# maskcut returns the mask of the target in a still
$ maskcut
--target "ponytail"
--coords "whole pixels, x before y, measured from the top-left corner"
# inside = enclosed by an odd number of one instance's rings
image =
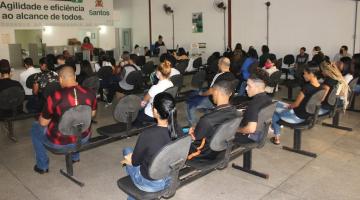
[[[173,109],[169,111],[168,120],[168,128],[170,135],[171,139],[173,140],[178,138],[177,131],[176,114],[176,108],[173,108]]]

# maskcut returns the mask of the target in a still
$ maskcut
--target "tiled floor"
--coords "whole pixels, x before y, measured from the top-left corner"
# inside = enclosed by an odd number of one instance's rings
[[[342,124],[354,128],[354,132],[348,132],[316,125],[312,130],[303,132],[303,148],[318,153],[318,157],[314,159],[282,150],[280,146],[276,146],[268,142],[264,148],[253,151],[253,166],[256,170],[266,172],[271,176],[266,180],[246,174],[229,167],[224,170],[211,173],[179,189],[173,199],[177,200],[202,199],[214,200],[227,199],[244,199],[281,200],[314,199],[335,200],[360,199],[360,113],[347,112],[342,119]],[[120,141],[81,153],[81,163],[75,164],[75,176],[86,183],[85,187],[81,188],[59,174],[59,169],[65,167],[64,157],[50,154],[50,173],[43,175],[39,175],[33,172],[34,159],[32,146],[29,134],[29,129],[33,120],[27,120],[15,123],[15,131],[19,143],[14,143],[8,140],[1,128],[0,141],[0,200],[71,200],[105,200],[126,199],[126,195],[117,188],[116,180],[125,175],[120,165],[122,147],[135,145],[136,137]],[[98,126],[112,123],[112,107],[106,108],[100,103],[97,119],[98,124],[93,127],[94,131]],[[293,142],[291,129],[283,128],[282,144],[291,146]],[[184,123],[184,113],[179,113],[179,121]],[[242,158],[240,157],[232,162],[242,164]],[[184,111],[184,104],[178,104],[180,112]]]

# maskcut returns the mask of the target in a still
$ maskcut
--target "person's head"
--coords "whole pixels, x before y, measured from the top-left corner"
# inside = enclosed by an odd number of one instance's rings
[[[41,57],[43,58],[40,58],[39,63],[41,71],[47,71],[48,69],[48,63],[46,58],[45,57]]]
[[[5,59],[1,59],[3,60],[0,60],[0,78],[8,78],[10,77],[11,69],[9,61]]]
[[[311,68],[309,66],[305,66],[307,67],[304,67],[303,77],[306,82],[309,82],[316,79],[317,80],[316,74],[315,76],[313,69],[312,71]]]
[[[353,69],[351,63],[352,63],[352,59],[349,57],[342,57],[340,60],[341,65],[339,69],[342,73],[344,75],[349,74],[347,73],[353,74]]]
[[[157,67],[156,74],[156,75],[159,79],[160,80],[168,79],[171,73],[171,70],[172,66],[170,61],[166,60],[165,60]]]
[[[313,56],[314,55],[318,54],[321,50],[321,47],[319,46],[315,46],[312,51]]]
[[[65,59],[69,59],[71,56],[69,51],[68,50],[64,50],[63,53],[63,57],[64,55]]]
[[[234,91],[233,83],[230,81],[220,81],[216,83],[211,87],[213,88],[212,97],[213,100],[216,105],[224,104],[228,104],[229,100],[232,95]]]
[[[270,52],[269,47],[267,45],[263,45],[261,49],[262,53],[262,54],[266,54]]]
[[[80,74],[83,74],[87,76],[91,76],[93,73],[92,67],[89,61],[87,60],[83,60],[82,62],[81,60],[80,67]]]
[[[28,57],[24,59],[24,66],[26,69],[33,66],[34,65],[33,62],[32,58]]]
[[[121,57],[123,61],[129,61],[130,57],[130,53],[128,51],[124,51]]]
[[[135,54],[130,54],[129,59],[129,64],[130,64],[134,65],[136,62],[138,58],[139,57]]]
[[[63,66],[59,71],[59,82],[62,88],[74,86],[77,84],[76,81],[76,77],[75,72],[73,68],[74,67],[68,66]]]
[[[90,43],[90,38],[86,36],[85,38],[84,36],[83,42],[84,44],[89,43]]]
[[[57,63],[59,65],[64,65],[66,61],[65,57],[63,57],[65,56],[61,54],[56,57]]]
[[[340,54],[342,55],[346,55],[348,50],[348,47],[346,45],[342,45],[344,46],[341,46],[340,50]]]
[[[163,41],[163,38],[160,34],[158,37],[158,41],[161,42]]]
[[[154,97],[152,108],[153,106],[153,114],[158,123],[160,122],[167,123],[168,129],[169,129],[170,137],[175,140],[178,136],[176,132],[176,124],[177,126],[176,117],[176,113],[175,100],[169,93],[163,92],[158,94]]]
[[[218,63],[218,67],[220,72],[228,72],[230,68],[231,63],[229,58],[225,57],[223,57],[219,59]]]
[[[187,54],[184,48],[180,47],[178,50],[178,56],[186,56]]]
[[[239,43],[237,43],[234,50],[236,51],[237,50],[242,51],[242,45]]]
[[[267,84],[269,77],[268,73],[267,72],[263,70],[258,68],[250,76],[247,81],[247,83],[246,90],[249,97],[252,97],[260,93],[261,93],[265,92],[265,88]]]
[[[275,66],[276,60],[276,58],[275,54],[270,54],[264,65],[265,68],[268,69]]]
[[[248,57],[256,59],[258,59],[258,54],[255,48],[251,47],[249,48],[247,53]]]
[[[134,47],[134,49],[140,48],[139,47],[139,45],[137,43]]]
[[[146,45],[144,48],[144,51],[145,53],[150,50],[148,48]]]
[[[301,55],[305,54],[306,50],[306,48],[305,47],[301,47],[300,49],[300,53]]]

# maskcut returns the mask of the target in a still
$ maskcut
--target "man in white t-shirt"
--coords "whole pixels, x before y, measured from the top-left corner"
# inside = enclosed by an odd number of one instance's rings
[[[29,76],[34,75],[32,74],[40,73],[40,69],[38,68],[34,68],[33,64],[33,60],[30,58],[25,58],[24,61],[25,72],[24,70],[20,75],[20,82],[24,89],[26,97],[27,96],[31,96],[33,95],[32,90],[32,88],[27,88],[26,83],[27,80]]]

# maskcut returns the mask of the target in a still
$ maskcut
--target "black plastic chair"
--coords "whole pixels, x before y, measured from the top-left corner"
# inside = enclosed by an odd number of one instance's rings
[[[177,97],[178,91],[178,87],[176,86],[172,86],[174,87],[171,87],[165,90],[164,92],[168,93],[175,99]]]
[[[227,167],[230,160],[230,155],[233,145],[233,141],[235,137],[236,132],[243,117],[239,117],[229,120],[221,124],[216,130],[209,142],[210,149],[215,152],[220,152],[214,160],[194,158],[186,162],[186,165],[197,172],[185,168],[182,170],[188,173],[182,173],[181,184],[182,186],[194,180],[199,177],[212,171],[216,169],[223,169]]]
[[[321,99],[323,98],[325,91],[321,90],[312,95],[306,106],[306,112],[310,114],[311,116],[303,122],[302,123],[294,124],[288,123],[282,120],[280,120],[279,124],[283,125],[292,129],[294,129],[294,136],[293,147],[291,148],[292,147],[283,146],[283,149],[289,151],[307,156],[316,158],[317,154],[307,151],[301,149],[301,144],[302,130],[310,129],[313,128],[318,118],[318,114],[321,104]]]
[[[112,67],[108,66],[104,66],[100,68],[98,72],[98,75],[101,80],[106,81],[110,80],[112,78],[113,74],[113,72]]]
[[[236,145],[235,143],[236,146],[241,148],[241,153],[243,153],[243,166],[235,165],[237,164],[232,164],[232,167],[250,174],[261,177],[267,179],[268,179],[270,175],[259,172],[252,170],[252,150],[256,148],[260,149],[264,147],[267,138],[268,132],[275,109],[276,105],[276,102],[274,102],[269,105],[261,109],[259,113],[258,114],[259,117],[257,125],[256,131],[261,133],[261,136],[259,142],[254,142],[246,144]],[[235,150],[232,154],[233,159],[240,152]]]
[[[182,61],[177,61],[179,62],[175,65],[175,69],[177,69],[181,74],[185,74],[187,68],[189,63],[189,60],[180,60]]]
[[[144,56],[138,56],[136,60],[136,65],[142,67],[140,66],[144,66],[146,62],[146,57]]]
[[[200,57],[196,58],[193,62],[193,68],[197,70],[198,71],[199,71],[202,65],[202,59],[203,58]]]
[[[82,145],[82,133],[88,129],[91,124],[92,110],[90,106],[86,105],[79,105],[69,109],[63,114],[61,118],[58,126],[60,131],[63,135],[70,136],[76,136],[76,145],[73,146],[75,147],[69,148],[55,149],[45,145],[46,149],[55,154],[64,154],[66,163],[66,171],[60,169],[60,173],[81,187],[85,184],[74,177],[73,167],[72,154],[78,152]]]
[[[100,80],[98,76],[92,76],[87,78],[82,82],[82,86],[93,90],[95,91],[95,93],[99,90],[100,86]]]
[[[356,112],[360,112],[360,110],[355,109],[355,107],[356,97],[360,94],[356,94],[354,91],[355,88],[359,80],[359,78],[356,78],[351,81],[350,80],[349,86],[352,92],[351,95],[350,102],[349,100],[350,105],[348,109],[349,111]]]
[[[22,107],[25,97],[25,93],[21,87],[18,87],[14,86],[16,87],[11,87],[0,92],[0,109],[3,110],[8,110],[11,112],[6,116],[0,117],[0,121],[4,121],[6,128],[8,132],[8,138],[16,143],[17,139],[14,135],[13,126],[13,122],[16,121],[25,119],[36,116],[38,114],[27,114],[22,112],[22,109],[20,113],[19,107],[23,108]]]
[[[35,82],[35,76],[38,74],[36,73],[31,75],[26,79],[26,87],[30,89],[33,89],[33,86]]]
[[[299,87],[301,87],[304,83],[303,75],[304,67],[299,65],[296,69],[295,72],[294,79],[292,80],[288,79],[283,81],[282,84],[283,85],[286,87],[287,87],[288,91],[287,98],[283,98],[283,100],[288,101],[294,101],[293,96],[293,89]]]
[[[281,71],[277,71],[272,74],[271,75],[269,78],[268,84],[266,84],[270,87],[274,88],[273,92],[272,93],[268,93],[270,96],[274,96],[276,92],[276,90],[281,81],[281,77],[282,73]]]
[[[145,82],[144,84],[144,82],[143,75],[141,71],[134,71],[130,72],[126,79],[126,81],[129,85],[133,85],[134,87],[134,91],[131,93],[139,93],[143,92]]]
[[[179,93],[179,94],[176,100],[178,102],[184,101],[189,97],[187,96],[195,90],[199,90],[203,88],[203,85],[206,78],[206,72],[202,70],[195,73],[192,78],[191,83],[192,89]]]
[[[285,80],[288,80],[288,75],[290,71],[289,69],[291,65],[295,63],[295,57],[293,55],[289,54],[285,56],[283,60],[284,64],[289,66],[287,67],[289,68],[281,68],[281,71],[286,74],[286,76]]]
[[[104,126],[97,129],[97,132],[101,135],[109,137],[130,137],[137,134],[144,128],[151,127],[156,123],[143,123],[141,127],[133,128],[132,124],[137,117],[138,113],[141,108],[141,98],[135,95],[128,95],[121,99],[116,106],[113,114],[114,118],[117,122],[117,123]]]
[[[179,170],[183,167],[186,160],[187,155],[190,148],[191,140],[191,136],[187,135],[168,144],[160,150],[158,154],[153,157],[151,164],[149,168],[149,174],[150,178],[156,180],[165,178],[170,176],[170,181],[169,186],[165,189],[161,191],[157,192],[145,192],[137,188],[132,181],[130,176],[127,176],[120,179],[117,182],[118,187],[127,194],[138,200],[146,200],[159,199],[163,197],[169,198],[175,195],[177,188],[179,184],[178,180]]]
[[[183,75],[179,74],[177,75],[173,75],[175,76],[170,77],[170,79],[174,86],[178,87],[178,92],[180,92],[182,87],[183,87],[183,79],[184,79]]]

